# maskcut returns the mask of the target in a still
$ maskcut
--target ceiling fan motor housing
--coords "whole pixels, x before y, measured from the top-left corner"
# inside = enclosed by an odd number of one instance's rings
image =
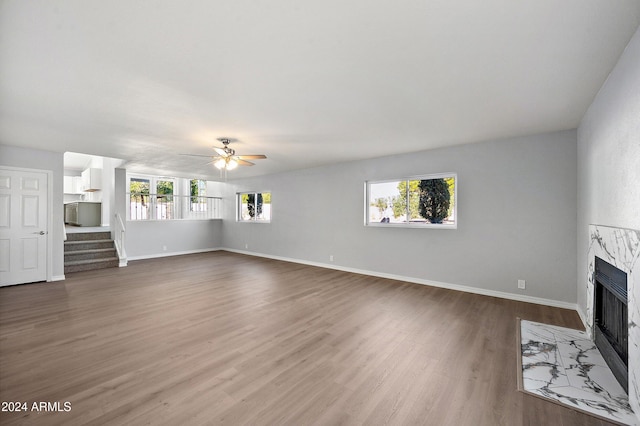
[[[225,153],[229,156],[235,155],[235,150],[231,148],[228,146],[231,141],[231,139],[229,138],[217,138],[217,140],[221,142],[223,145],[223,149]]]

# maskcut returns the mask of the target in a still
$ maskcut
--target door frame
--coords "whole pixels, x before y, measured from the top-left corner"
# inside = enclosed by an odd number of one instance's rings
[[[43,173],[47,175],[47,222],[46,245],[46,282],[50,282],[54,281],[53,276],[53,254],[52,250],[53,246],[51,239],[53,228],[53,170],[38,169],[0,165],[0,169],[22,172],[28,172]],[[64,280],[64,275],[60,278]]]

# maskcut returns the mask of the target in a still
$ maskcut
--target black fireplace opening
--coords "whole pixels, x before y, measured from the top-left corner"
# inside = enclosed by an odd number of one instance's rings
[[[628,347],[627,274],[623,271],[596,256],[595,261],[594,283],[595,287],[594,308],[594,339],[597,346],[614,375],[626,392],[628,392]]]

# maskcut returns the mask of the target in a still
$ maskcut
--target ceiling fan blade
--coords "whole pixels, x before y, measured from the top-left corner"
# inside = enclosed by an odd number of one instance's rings
[[[215,147],[213,148],[220,156],[225,157],[229,155],[221,148]]]
[[[194,154],[180,154],[179,155],[185,156],[189,156],[204,157],[211,158],[214,156],[210,155],[206,155]]]
[[[264,159],[268,158],[264,155],[240,155],[235,157],[243,159]]]
[[[254,163],[244,160],[240,158],[236,157],[235,159],[239,165],[248,166],[253,166],[254,164]]]

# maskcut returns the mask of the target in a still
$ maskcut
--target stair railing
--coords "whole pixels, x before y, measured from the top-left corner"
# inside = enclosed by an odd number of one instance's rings
[[[122,218],[119,213],[115,213],[115,218],[114,243],[119,259],[119,267],[127,266],[127,259],[125,247],[126,235],[126,229]]]

